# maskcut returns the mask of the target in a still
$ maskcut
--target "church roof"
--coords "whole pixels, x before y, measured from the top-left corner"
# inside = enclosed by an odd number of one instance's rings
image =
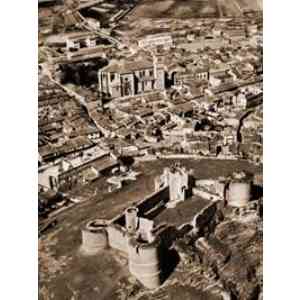
[[[134,71],[146,69],[153,68],[153,61],[150,61],[146,59],[145,60],[128,62],[123,62],[125,63],[119,62],[111,64],[101,70],[104,72],[117,73],[121,74],[130,73],[131,73]]]

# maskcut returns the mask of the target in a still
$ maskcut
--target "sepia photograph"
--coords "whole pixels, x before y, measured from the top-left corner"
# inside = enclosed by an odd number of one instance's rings
[[[38,0],[38,296],[42,300],[263,300],[263,0]]]
[[[1,197],[0,222],[0,300],[297,300],[299,296],[300,245],[299,234],[300,223],[299,178],[300,154],[299,131],[300,5],[297,1],[245,0],[29,0],[3,2],[1,8],[1,59],[0,175]]]

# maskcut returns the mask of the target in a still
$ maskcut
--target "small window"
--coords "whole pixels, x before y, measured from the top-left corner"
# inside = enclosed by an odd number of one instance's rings
[[[114,81],[115,79],[115,74],[113,73],[111,73],[111,81]]]

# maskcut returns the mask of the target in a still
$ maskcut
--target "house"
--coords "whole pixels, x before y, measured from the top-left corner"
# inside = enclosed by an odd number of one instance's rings
[[[232,75],[227,72],[224,74],[216,74],[212,76],[210,76],[209,81],[212,87],[218,87],[218,86],[230,84],[234,82]]]
[[[174,85],[181,85],[192,82],[198,82],[209,79],[209,69],[207,68],[197,68],[194,70],[188,70],[176,72],[174,75]]]
[[[99,39],[97,35],[89,33],[90,32],[82,32],[78,33],[73,33],[66,36],[66,47],[68,51],[77,51],[83,48],[91,48],[96,47],[99,43]]]
[[[247,99],[244,93],[239,93],[234,99],[235,100],[234,102],[235,106],[242,109],[246,109],[247,105]]]

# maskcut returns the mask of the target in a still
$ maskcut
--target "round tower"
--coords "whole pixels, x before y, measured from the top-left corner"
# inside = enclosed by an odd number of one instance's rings
[[[234,181],[229,184],[229,185],[227,193],[227,201],[228,205],[235,207],[242,207],[247,205],[250,200],[251,196],[251,183],[249,182],[244,182]]]
[[[134,207],[130,207],[126,210],[125,214],[126,226],[127,231],[131,233],[136,231],[136,230],[138,226],[138,208]]]
[[[108,240],[106,228],[107,228],[107,223],[105,220],[97,219],[91,221],[87,223],[85,227],[81,230],[82,234],[82,242],[81,249],[84,253],[92,255],[97,253],[102,250],[108,247]]]
[[[162,283],[162,244],[160,239],[156,239],[150,243],[144,241],[140,241],[133,237],[128,240],[129,271],[130,269],[131,274],[135,276],[146,288],[150,289],[154,289],[159,287]]]

